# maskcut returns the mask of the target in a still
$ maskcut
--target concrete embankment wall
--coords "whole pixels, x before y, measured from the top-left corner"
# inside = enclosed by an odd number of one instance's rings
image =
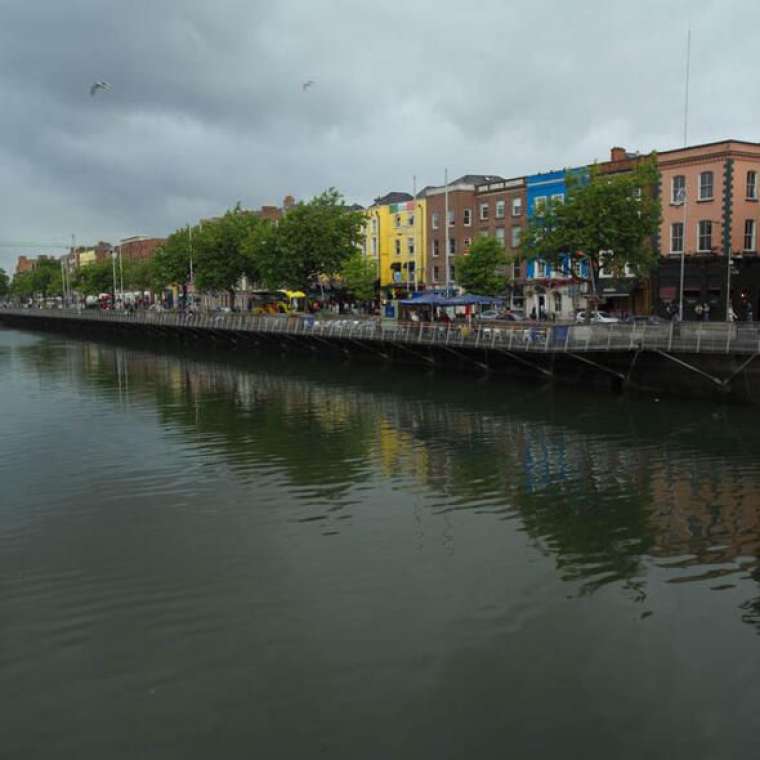
[[[265,351],[269,353],[301,353],[343,363],[349,361],[370,361],[417,365],[430,369],[493,374],[534,382],[557,382],[566,385],[616,392],[627,390],[661,396],[667,395],[756,404],[760,402],[760,358],[757,365],[745,354],[681,354],[668,356],[662,352],[643,350],[569,352],[509,351],[484,347],[413,344],[401,341],[282,332],[261,332],[204,326],[67,318],[51,315],[27,315],[0,311],[0,324],[25,329],[63,332],[76,337],[127,341],[160,341],[225,351]]]

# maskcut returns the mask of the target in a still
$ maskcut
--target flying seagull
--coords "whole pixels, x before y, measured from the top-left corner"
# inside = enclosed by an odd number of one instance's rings
[[[90,93],[91,97],[95,95],[97,91],[101,89],[104,90],[111,90],[111,86],[108,82],[104,81],[96,81],[91,85],[90,89]]]
[[[316,84],[314,80],[308,80],[302,84],[302,89],[304,92],[311,87]]]

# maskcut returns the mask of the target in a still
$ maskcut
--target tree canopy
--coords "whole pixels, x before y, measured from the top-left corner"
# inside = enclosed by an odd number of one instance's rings
[[[371,301],[374,297],[378,274],[377,265],[375,261],[365,256],[361,251],[357,250],[344,262],[340,274],[343,283],[358,301]]]
[[[102,261],[96,261],[78,269],[75,275],[72,279],[72,285],[83,295],[87,296],[92,295],[97,296],[103,293],[110,293],[114,287],[113,278],[113,265],[111,259],[109,258]]]
[[[537,258],[557,264],[561,256],[583,254],[590,262],[596,274],[602,266],[614,273],[622,273],[626,266],[636,274],[644,274],[656,264],[657,257],[652,241],[661,220],[660,204],[655,191],[658,180],[656,160],[654,155],[640,161],[631,172],[607,176],[592,166],[589,180],[585,181],[568,172],[567,179],[567,196],[564,202],[549,202],[532,217],[523,236],[521,251],[526,258]]]
[[[4,269],[0,268],[0,297],[4,297],[8,295],[10,288],[10,281],[8,276]]]
[[[11,292],[15,295],[21,297],[33,297],[38,295],[44,298],[54,295],[62,295],[63,289],[60,262],[56,259],[40,257],[33,270],[16,274],[11,285]]]
[[[258,277],[257,263],[247,243],[253,236],[257,226],[263,223],[254,212],[241,209],[240,204],[228,211],[221,217],[204,223],[193,237],[194,282],[200,290],[215,291],[227,291],[233,303],[236,284],[244,275],[255,281]]]
[[[501,243],[493,237],[487,236],[480,236],[471,244],[469,255],[456,257],[457,282],[468,292],[478,294],[495,296],[503,294],[507,286],[509,279],[506,272],[507,265],[510,260]]]
[[[190,280],[190,268],[192,235],[197,235],[199,228],[184,227],[173,232],[155,252],[151,261],[151,281],[157,290],[173,284],[184,284]]]
[[[252,238],[249,244],[253,255],[257,262],[261,278],[270,287],[285,287],[305,290],[315,283],[321,275],[332,277],[339,274],[345,262],[353,256],[362,240],[362,230],[365,219],[362,212],[350,209],[336,190],[331,188],[307,202],[298,204],[287,212],[274,228]]]

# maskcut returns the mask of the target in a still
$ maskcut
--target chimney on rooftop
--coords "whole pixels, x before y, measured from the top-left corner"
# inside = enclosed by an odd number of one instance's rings
[[[626,160],[627,156],[626,149],[622,147],[611,147],[611,162],[617,162]]]

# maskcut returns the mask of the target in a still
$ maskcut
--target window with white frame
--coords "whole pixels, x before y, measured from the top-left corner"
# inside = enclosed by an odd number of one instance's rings
[[[686,177],[683,175],[676,175],[672,178],[671,197],[671,203],[674,204],[679,205],[684,203],[686,198]]]
[[[472,242],[471,237],[470,239],[469,237],[464,239],[463,244],[465,251],[468,251],[470,247]]]
[[[415,217],[414,213],[409,213],[408,215],[407,222],[408,226],[414,226],[415,222]]]
[[[751,170],[747,172],[746,183],[746,198],[749,200],[758,200],[758,175],[757,171]]]
[[[512,248],[516,248],[520,245],[521,241],[521,236],[522,230],[520,226],[513,226],[511,230],[511,244]]]
[[[551,199],[552,203],[556,204],[561,203],[563,203],[565,198],[564,193],[562,193],[552,194]]]
[[[449,246],[448,250],[449,254],[456,254],[456,238],[449,238]]]
[[[378,242],[376,237],[372,237],[371,242],[371,248],[372,254],[373,256],[377,256],[377,242]]]
[[[600,279],[605,278],[612,278],[614,274],[610,265],[611,263],[611,257],[610,253],[606,251],[601,251],[599,258],[599,268],[598,275]]]
[[[471,226],[472,218],[472,210],[469,208],[465,208],[463,211],[463,224],[466,226]]]
[[[683,222],[671,223],[670,238],[670,253],[675,254],[684,252],[684,226]]]
[[[371,229],[373,234],[377,234],[377,218],[373,217],[371,221]]]
[[[713,198],[714,184],[714,175],[712,171],[700,172],[699,179],[699,201],[712,200]]]
[[[401,255],[401,240],[397,238],[395,241],[395,254],[397,255]]]
[[[489,203],[480,203],[480,221],[487,221],[489,218]]]
[[[712,250],[712,221],[708,220],[701,220],[698,224],[698,250],[701,252],[708,252]]]
[[[448,226],[451,227],[455,225],[455,213],[453,210],[449,210],[448,213]]]
[[[745,220],[744,235],[744,251],[749,252],[755,252],[756,248],[756,225],[755,220],[749,219]]]
[[[512,200],[512,217],[519,217],[522,212],[522,199],[518,197]]]
[[[434,283],[439,281],[440,273],[440,269],[438,265],[433,266],[433,279]]]
[[[440,239],[432,239],[432,257],[438,257],[440,253]]]
[[[398,214],[395,217],[395,226],[396,228],[400,228],[401,224],[401,216],[402,215]]]
[[[431,225],[432,229],[438,229],[439,227],[439,215],[437,212],[433,212],[431,216]]]
[[[534,213],[541,214],[545,210],[546,206],[546,196],[539,196],[534,199]]]
[[[503,219],[505,215],[505,206],[506,204],[504,200],[498,200],[495,205],[495,217],[498,219]]]
[[[505,232],[504,228],[496,228],[495,235],[496,239],[502,247],[505,245]]]
[[[407,239],[407,254],[411,256],[415,254],[415,240],[412,236]]]

